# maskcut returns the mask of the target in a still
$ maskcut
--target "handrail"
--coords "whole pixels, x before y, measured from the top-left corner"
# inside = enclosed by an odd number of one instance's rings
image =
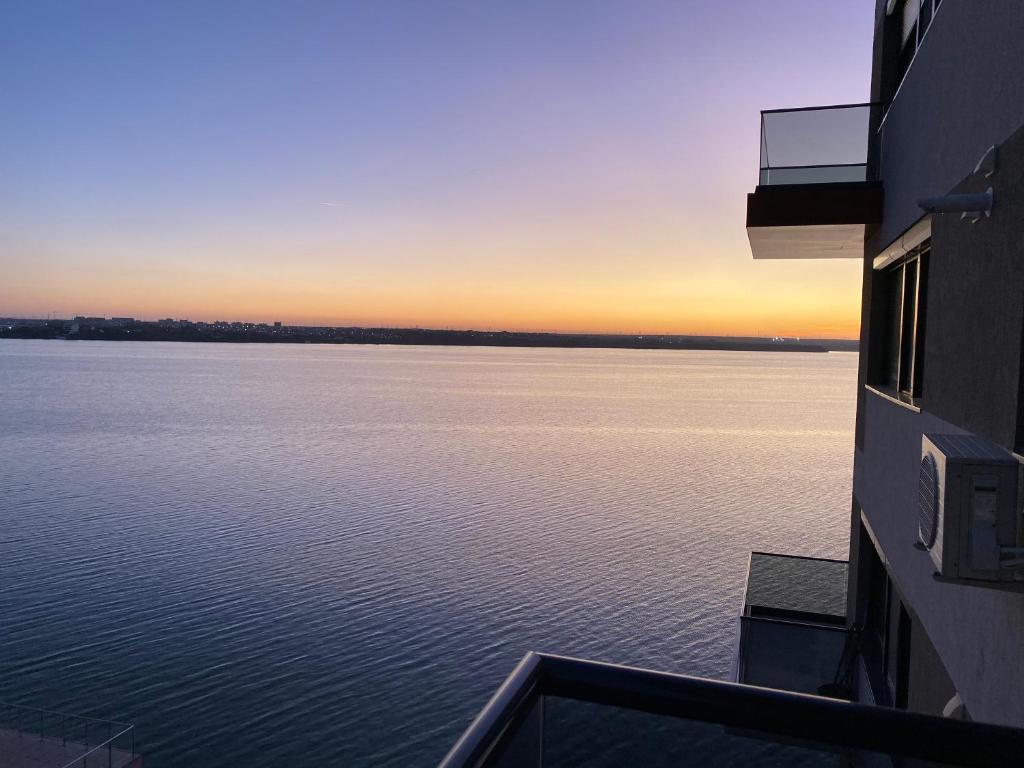
[[[63,742],[66,751],[71,746],[84,750],[60,768],[70,768],[87,765],[89,757],[95,753],[106,750],[108,754],[106,764],[114,768],[112,760],[115,743],[127,735],[131,734],[131,741],[127,748],[116,748],[119,753],[130,755],[133,761],[136,757],[134,735],[134,724],[30,706],[0,701],[0,712],[13,712],[17,714],[17,731],[19,735],[31,733],[33,740],[38,733],[39,740],[51,739]],[[106,726],[107,738],[92,747],[89,743],[89,729],[98,726]],[[54,723],[59,720],[59,727],[55,723],[51,729],[47,727],[46,721]],[[82,730],[83,741],[78,741],[78,729]]]
[[[789,108],[780,108],[760,110],[761,115],[768,114],[829,110],[838,109],[846,109],[864,107],[882,106],[882,102],[863,102],[861,103],[850,103]]]
[[[849,163],[832,163],[820,164],[798,165],[776,166],[766,165],[768,166],[760,166],[760,170],[798,170],[809,169],[832,168],[863,167],[867,165],[866,160],[865,162]]]
[[[544,656],[529,651],[502,684],[442,761],[439,768],[451,768],[480,765],[499,742],[502,735],[513,722],[517,713],[524,709],[524,705],[536,695]]]
[[[55,710],[46,709],[13,703],[5,701],[0,701],[0,707],[6,707],[14,709],[19,709],[38,713],[90,721],[99,723],[129,727],[133,725],[125,722],[87,716]]]
[[[849,559],[843,559],[827,558],[787,553],[768,552],[757,550],[752,550],[750,555],[760,555],[780,558],[806,560],[835,563],[840,564],[849,564]]]
[[[1007,755],[1024,754],[1024,730],[857,704],[822,697],[599,662],[530,652],[521,661],[440,764],[440,768],[479,768],[498,745],[516,718],[542,696],[570,699],[704,722],[810,742],[835,749],[871,751],[953,765],[1004,768]]]

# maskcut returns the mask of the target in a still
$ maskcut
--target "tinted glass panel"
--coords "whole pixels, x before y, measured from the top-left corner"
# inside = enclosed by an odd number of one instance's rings
[[[913,375],[917,310],[917,292],[918,260],[913,260],[904,266],[902,320],[900,344],[899,379],[899,391],[909,394],[913,394]]]

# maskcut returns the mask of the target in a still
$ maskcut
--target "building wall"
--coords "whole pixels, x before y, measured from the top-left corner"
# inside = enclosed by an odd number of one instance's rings
[[[957,691],[948,676],[945,666],[919,621],[915,619],[912,627],[909,678],[909,694],[908,709],[937,716],[941,716],[945,707]]]
[[[915,202],[921,197],[945,194],[968,175],[988,147],[1003,142],[1024,123],[1024,79],[1021,74],[1024,57],[1024,4],[1019,0],[943,0],[879,130],[880,173],[885,187],[884,221],[868,250],[876,254],[922,216]],[[879,89],[872,97],[886,101],[885,78],[873,77],[873,88]],[[891,56],[875,55],[876,67],[891,61]],[[875,10],[885,9],[883,0]],[[883,23],[875,33],[883,32]]]
[[[861,360],[851,536],[850,608],[864,608],[862,515],[914,623],[912,637],[927,635],[915,650],[912,638],[910,706],[934,711],[949,688],[921,683],[924,668],[943,666],[974,719],[1024,726],[1024,663],[1024,594],[935,582],[929,555],[917,549],[916,502],[921,435],[926,432],[973,432],[1018,452],[1024,442],[1024,376],[1021,369],[1024,327],[1024,3],[1020,0],[944,0],[887,112],[878,111],[873,153],[885,193],[883,222],[866,237],[862,319]],[[992,218],[972,224],[952,214],[933,216],[920,412],[864,389],[878,363],[877,333],[884,317],[871,264],[874,257],[923,216],[918,198],[983,188],[992,183],[997,202]],[[887,103],[896,85],[892,72],[898,32],[884,14],[885,0],[877,0],[871,99]],[[978,159],[993,145],[1000,145],[997,172],[991,180],[971,176]]]
[[[1000,590],[936,582],[932,577],[934,570],[929,554],[916,548],[918,475],[922,432],[959,433],[964,430],[925,411],[919,413],[869,392],[864,399],[864,448],[855,452],[854,492],[880,549],[888,571],[915,622],[923,628],[972,716],[978,720],[1024,726],[1024,664],[1020,663],[1024,642],[1024,595]]]
[[[1024,330],[1024,128],[997,149],[997,172],[989,179],[980,174],[957,187],[957,191],[976,192],[992,185],[996,202],[991,218],[973,224],[953,214],[933,216],[932,251],[928,288],[928,311],[922,396],[923,406],[930,412],[1009,449],[1018,447],[1018,428],[1021,406],[1021,354]]]

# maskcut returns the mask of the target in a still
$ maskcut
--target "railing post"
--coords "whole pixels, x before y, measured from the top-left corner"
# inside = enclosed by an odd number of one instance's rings
[[[538,718],[539,721],[538,726],[539,730],[538,741],[538,753],[537,768],[543,768],[544,763],[545,749],[544,745],[545,741],[546,709],[546,697],[540,694],[537,705],[539,709]]]

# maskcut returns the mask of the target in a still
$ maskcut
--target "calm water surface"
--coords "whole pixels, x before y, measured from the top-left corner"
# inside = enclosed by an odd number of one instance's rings
[[[525,651],[533,649],[727,678],[747,557],[751,549],[846,557],[857,356],[765,353],[1,341],[0,351],[0,699],[133,721],[149,767],[312,765],[431,765],[436,762]]]

